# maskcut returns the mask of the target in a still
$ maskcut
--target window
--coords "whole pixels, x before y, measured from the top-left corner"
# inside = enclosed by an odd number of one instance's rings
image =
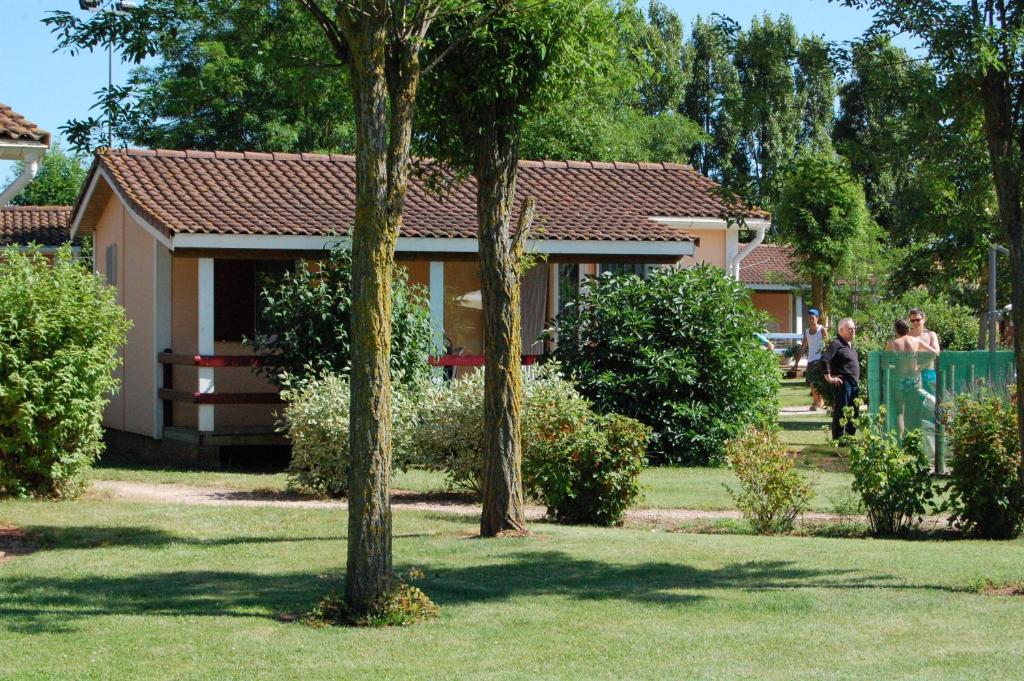
[[[599,275],[607,272],[618,273],[629,273],[634,274],[643,279],[647,277],[648,265],[643,263],[612,263],[608,264],[599,264]]]
[[[265,261],[217,259],[214,264],[214,335],[216,341],[239,342],[254,335],[256,331],[266,332],[261,323],[260,304],[260,293],[263,289],[274,285],[293,264],[291,260],[269,260]]]
[[[111,286],[117,286],[118,282],[117,244],[111,244],[106,247],[105,252],[105,263],[106,281]]]

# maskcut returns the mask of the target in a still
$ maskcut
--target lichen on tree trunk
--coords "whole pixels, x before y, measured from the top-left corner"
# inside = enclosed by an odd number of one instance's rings
[[[484,415],[485,442],[484,457],[483,506],[480,530],[482,536],[491,537],[507,532],[522,532],[526,530],[521,465],[522,457],[521,438],[522,399],[520,293],[523,247],[533,214],[533,201],[524,202],[516,232],[510,232],[517,173],[517,136],[497,123],[483,128],[487,131],[478,144],[475,174],[478,185],[477,204],[482,302],[484,319],[485,377]]]
[[[348,547],[345,600],[354,613],[365,613],[392,585],[392,519],[390,501],[392,383],[390,365],[391,356],[392,282],[396,246],[407,186],[413,108],[419,68],[418,47],[396,55],[393,45],[389,53],[384,23],[367,23],[363,31],[356,34],[350,60],[356,109],[356,212],[352,235],[353,296],[351,326],[351,395]]]

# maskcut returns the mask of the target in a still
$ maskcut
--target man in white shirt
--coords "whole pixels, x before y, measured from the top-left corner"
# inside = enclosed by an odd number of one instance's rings
[[[802,356],[807,355],[807,365],[805,373],[805,379],[811,390],[812,400],[810,411],[816,411],[824,408],[822,398],[814,386],[813,377],[815,373],[820,373],[822,369],[820,362],[823,348],[825,344],[825,328],[819,324],[820,312],[815,308],[810,308],[807,313],[807,325],[803,332],[803,337],[801,345],[794,358],[793,369],[797,367]]]

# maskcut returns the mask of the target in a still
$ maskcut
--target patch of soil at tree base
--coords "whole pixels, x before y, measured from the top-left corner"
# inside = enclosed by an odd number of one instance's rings
[[[1014,584],[1003,585],[995,584],[989,584],[984,587],[981,592],[983,595],[994,596],[1015,596],[1019,597],[1024,596],[1024,583],[1018,583]]]
[[[18,556],[26,555],[35,551],[36,547],[31,543],[27,534],[22,529],[12,526],[0,525],[0,566]]]

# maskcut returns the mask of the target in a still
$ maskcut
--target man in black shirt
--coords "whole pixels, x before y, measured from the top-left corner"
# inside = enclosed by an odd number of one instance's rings
[[[846,406],[852,406],[856,416],[858,410],[854,403],[859,393],[859,384],[860,368],[858,355],[853,346],[856,329],[854,321],[850,318],[844,318],[839,321],[837,337],[822,355],[826,380],[834,386],[835,396],[833,404],[832,433],[833,439],[839,439],[845,433],[851,435],[855,433],[854,423],[847,423],[844,430],[839,421],[844,417],[843,411]]]

